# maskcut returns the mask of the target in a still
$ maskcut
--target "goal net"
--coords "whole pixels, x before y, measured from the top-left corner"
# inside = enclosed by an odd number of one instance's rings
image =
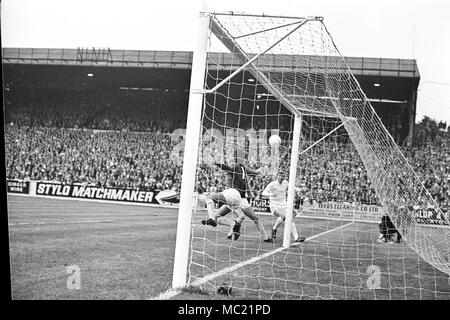
[[[450,249],[449,217],[438,207],[379,118],[338,50],[320,17],[302,18],[261,16],[238,14],[209,14],[209,29],[200,136],[195,186],[199,192],[192,216],[187,274],[187,284],[213,294],[223,293],[253,299],[449,299]],[[263,189],[281,172],[291,184],[288,191],[287,220],[278,226],[276,241],[272,243],[265,242],[264,230],[258,230],[253,220],[245,218],[239,239],[226,239],[236,213],[229,213],[218,226],[212,227],[201,223],[207,216],[203,199],[208,193],[225,190],[225,173],[213,163],[239,163],[260,173],[249,178],[249,187],[255,196],[249,201],[270,237],[277,218],[270,213],[270,201],[261,195]],[[295,227],[299,236],[307,238],[305,242],[294,242],[296,235],[284,230],[286,225]],[[281,137],[281,143],[269,144],[269,138],[274,135]],[[212,52],[220,47],[228,49],[227,53]]]

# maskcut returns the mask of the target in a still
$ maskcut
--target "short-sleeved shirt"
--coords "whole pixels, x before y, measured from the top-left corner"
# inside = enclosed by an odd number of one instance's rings
[[[246,198],[246,192],[249,191],[248,182],[247,178],[249,174],[256,174],[252,170],[248,170],[242,165],[238,164],[234,164],[230,166],[223,164],[215,164],[218,166],[226,173],[226,187],[236,189],[240,194],[242,198]]]
[[[271,207],[272,206],[285,206],[287,202],[286,197],[286,195],[288,187],[288,182],[287,180],[283,180],[280,184],[278,181],[273,181],[268,184],[264,191],[264,192],[268,192],[274,194],[269,199]]]

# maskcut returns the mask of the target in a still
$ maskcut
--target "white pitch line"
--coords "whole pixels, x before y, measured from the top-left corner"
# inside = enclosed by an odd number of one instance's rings
[[[107,222],[111,222],[114,220],[82,220],[78,221],[67,221],[47,222],[28,222],[10,223],[7,225],[11,226],[30,225],[38,225],[57,224],[70,224],[89,223],[94,223]]]
[[[339,227],[337,227],[333,229],[328,230],[319,234],[312,236],[304,240],[306,241],[311,240],[318,237],[329,233],[335,231],[339,229],[345,228],[345,227],[350,225],[354,223],[353,222],[349,222],[351,223],[348,223]],[[295,243],[292,245],[299,245],[302,243]]]
[[[179,289],[168,289],[167,291],[163,292],[157,296],[153,298],[148,299],[150,300],[168,300],[181,293],[181,290]]]
[[[264,254],[252,258],[221,270],[213,273],[197,280],[192,283],[193,286],[198,286],[203,284],[213,279],[234,271],[249,264],[254,263],[260,260],[268,257],[284,250],[288,248],[284,247],[280,247],[276,249],[268,252]],[[151,299],[149,300],[168,300],[181,293],[181,289],[170,289]],[[354,223],[352,222],[343,225],[312,236],[305,239],[305,242],[314,239],[318,237],[343,228],[350,225]],[[291,247],[300,245],[303,243],[294,243],[289,247]]]

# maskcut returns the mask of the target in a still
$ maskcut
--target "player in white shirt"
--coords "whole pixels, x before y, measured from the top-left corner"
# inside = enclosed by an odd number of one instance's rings
[[[287,201],[286,196],[287,196],[288,182],[284,177],[283,173],[278,173],[275,181],[270,182],[266,187],[262,193],[262,196],[269,198],[270,205],[270,209],[273,215],[275,215],[277,218],[274,225],[272,229],[272,238],[275,242],[277,229],[286,218]],[[294,242],[301,242],[305,241],[305,237],[299,237],[295,223],[292,220],[292,229],[291,231],[294,238]],[[296,191],[300,191],[300,189],[296,187]],[[295,212],[294,215],[295,218]]]

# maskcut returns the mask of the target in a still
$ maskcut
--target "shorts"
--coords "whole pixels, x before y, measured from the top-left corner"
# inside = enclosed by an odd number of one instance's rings
[[[272,214],[274,215],[276,210],[279,211],[283,212],[286,216],[287,206],[287,204],[283,204],[285,205],[271,205],[270,208]],[[296,217],[300,211],[294,208],[293,211],[293,217]]]
[[[241,198],[240,201],[239,208],[243,210],[247,209],[248,207],[252,207],[251,206],[248,201],[247,198]]]
[[[244,210],[251,206],[246,198],[242,198],[239,192],[235,189],[229,188],[231,189],[225,189],[222,193],[226,200],[226,205],[233,211],[240,208],[240,209]]]
[[[241,204],[241,199],[242,199],[239,192],[235,189],[233,189],[229,188],[231,189],[226,189],[222,191],[223,196],[224,196],[226,201],[226,205],[232,210],[235,210],[239,208]]]

